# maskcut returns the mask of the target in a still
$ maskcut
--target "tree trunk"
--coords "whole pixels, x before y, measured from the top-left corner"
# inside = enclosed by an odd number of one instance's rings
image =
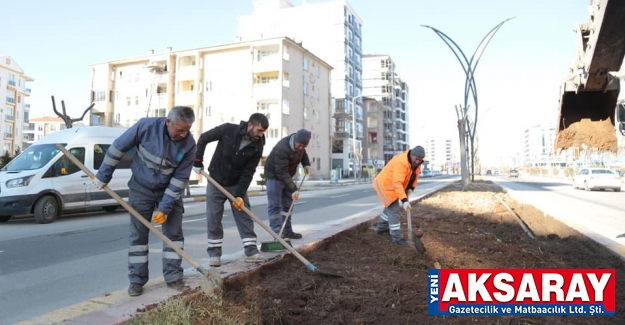
[[[468,174],[467,161],[466,138],[465,124],[464,120],[459,120],[458,123],[460,151],[461,153],[461,169],[462,187],[463,192],[468,189],[469,181]]]

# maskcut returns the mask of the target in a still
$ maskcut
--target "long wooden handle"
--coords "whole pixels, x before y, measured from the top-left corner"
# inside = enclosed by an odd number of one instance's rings
[[[414,241],[413,240],[413,234],[412,225],[411,216],[411,212],[409,209],[407,212],[407,217],[408,233],[410,242]]]
[[[295,202],[293,199],[289,209],[287,213],[287,215],[283,223],[279,233],[279,234],[277,235],[281,237],[282,234],[288,219],[292,216],[291,215]],[[306,177],[306,175],[305,174],[301,181],[298,188],[298,191],[300,191],[304,181]]]
[[[196,269],[203,269],[200,264],[191,257],[151,224],[151,223],[144,218],[133,208],[116,193],[105,185],[102,189],[104,190],[114,199],[151,231],[154,233],[164,242],[180,255]],[[56,147],[76,165],[83,171],[93,180],[95,180],[95,175],[88,169],[74,156],[61,145],[56,143]]]
[[[243,204],[242,209],[243,211],[273,237],[277,240],[288,250],[309,268],[316,269],[312,264],[283,239],[280,237],[256,215]],[[202,169],[201,174],[212,184],[218,189],[232,202],[236,202],[236,198],[232,195],[209,175],[204,171]]]

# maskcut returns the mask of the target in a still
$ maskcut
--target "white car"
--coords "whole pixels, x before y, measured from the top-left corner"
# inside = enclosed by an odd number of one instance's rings
[[[573,186],[575,189],[582,188],[588,191],[598,189],[602,190],[611,189],[617,192],[621,192],[621,177],[611,169],[603,168],[583,168],[573,179]]]

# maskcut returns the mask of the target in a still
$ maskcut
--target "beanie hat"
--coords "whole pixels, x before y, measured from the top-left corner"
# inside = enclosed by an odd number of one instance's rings
[[[308,145],[311,138],[311,132],[304,129],[300,129],[295,135],[294,137],[294,141],[301,144],[306,145]]]
[[[411,155],[413,155],[419,158],[423,159],[425,156],[425,151],[423,147],[421,146],[415,146],[411,151]]]

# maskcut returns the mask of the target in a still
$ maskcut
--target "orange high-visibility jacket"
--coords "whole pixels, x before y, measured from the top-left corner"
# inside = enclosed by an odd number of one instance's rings
[[[416,188],[420,172],[420,165],[416,171],[416,176],[411,187],[409,183],[412,171],[409,159],[410,149],[393,157],[373,180],[373,186],[379,198],[385,207],[387,207],[396,200],[402,200],[407,198],[406,191],[407,188]]]

